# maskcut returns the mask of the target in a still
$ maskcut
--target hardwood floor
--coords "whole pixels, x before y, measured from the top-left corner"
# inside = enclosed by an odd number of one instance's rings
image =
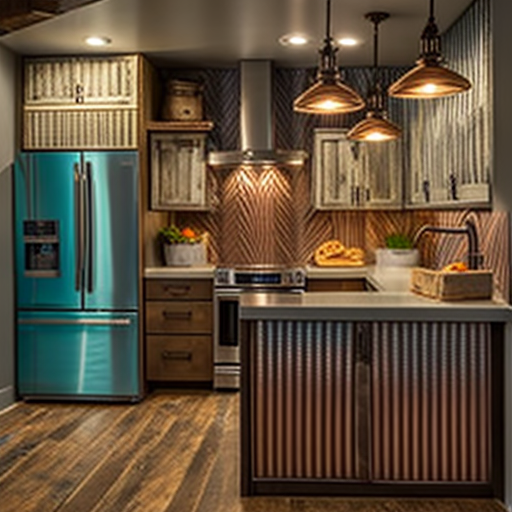
[[[417,500],[363,499],[239,498],[238,421],[238,395],[206,392],[164,392],[153,394],[139,405],[22,404],[0,415],[0,511],[5,512],[305,512],[501,512],[505,510],[498,502],[490,500]]]

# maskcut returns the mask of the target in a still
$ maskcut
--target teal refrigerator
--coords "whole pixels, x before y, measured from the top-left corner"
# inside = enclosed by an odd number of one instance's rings
[[[142,397],[138,316],[138,165],[136,152],[42,152],[20,154],[15,165],[15,209],[17,328],[17,388],[19,396],[26,399],[119,400],[136,401]]]

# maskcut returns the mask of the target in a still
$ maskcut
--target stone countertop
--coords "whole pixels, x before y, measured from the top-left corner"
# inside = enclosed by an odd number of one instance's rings
[[[210,264],[203,265],[182,267],[159,266],[161,267],[147,267],[144,272],[144,277],[151,279],[213,279],[216,266]]]
[[[307,276],[313,278],[366,278],[378,291],[360,292],[306,292],[302,294],[251,294],[243,295],[241,301],[241,319],[300,320],[395,321],[460,321],[505,322],[512,321],[512,307],[506,303],[494,300],[466,301],[439,301],[420,296],[409,291],[410,274],[411,270],[407,268],[366,266],[355,268],[327,268],[307,267]]]
[[[512,321],[512,309],[507,303],[489,300],[475,301],[456,301],[445,302],[428,299],[409,292],[398,292],[381,291],[377,292],[317,292],[298,294],[282,294],[254,293],[241,295],[241,320],[271,320],[382,321],[431,321],[482,322],[505,322]]]

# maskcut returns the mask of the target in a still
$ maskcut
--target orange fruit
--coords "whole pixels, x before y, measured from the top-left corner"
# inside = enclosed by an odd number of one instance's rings
[[[442,271],[449,272],[464,272],[468,270],[467,265],[463,262],[455,262],[450,264],[443,267]]]
[[[181,234],[187,238],[194,238],[197,236],[193,230],[187,227],[182,230]]]

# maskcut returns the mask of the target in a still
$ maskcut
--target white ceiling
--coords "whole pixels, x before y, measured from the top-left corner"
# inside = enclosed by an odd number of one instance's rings
[[[287,66],[315,66],[317,62],[317,50],[321,44],[325,29],[325,0],[103,0],[58,17],[1,37],[0,42],[21,55],[45,55],[100,53],[123,53],[142,52],[156,60],[173,65],[230,66],[242,59],[264,58],[274,60],[277,64]],[[371,11],[387,11],[392,16],[380,26],[380,64],[385,65],[411,65],[418,55],[420,35],[428,16],[428,0],[332,0],[333,37],[350,36],[363,41],[359,47],[340,49],[339,65],[367,65],[372,63],[372,25],[364,19],[364,14]],[[472,0],[437,0],[436,16],[440,31],[445,31],[470,4]],[[284,47],[277,42],[280,36],[291,32],[305,34],[313,40],[309,44],[300,48]],[[85,45],[84,38],[91,34],[108,36],[113,41],[107,50],[95,50]]]

